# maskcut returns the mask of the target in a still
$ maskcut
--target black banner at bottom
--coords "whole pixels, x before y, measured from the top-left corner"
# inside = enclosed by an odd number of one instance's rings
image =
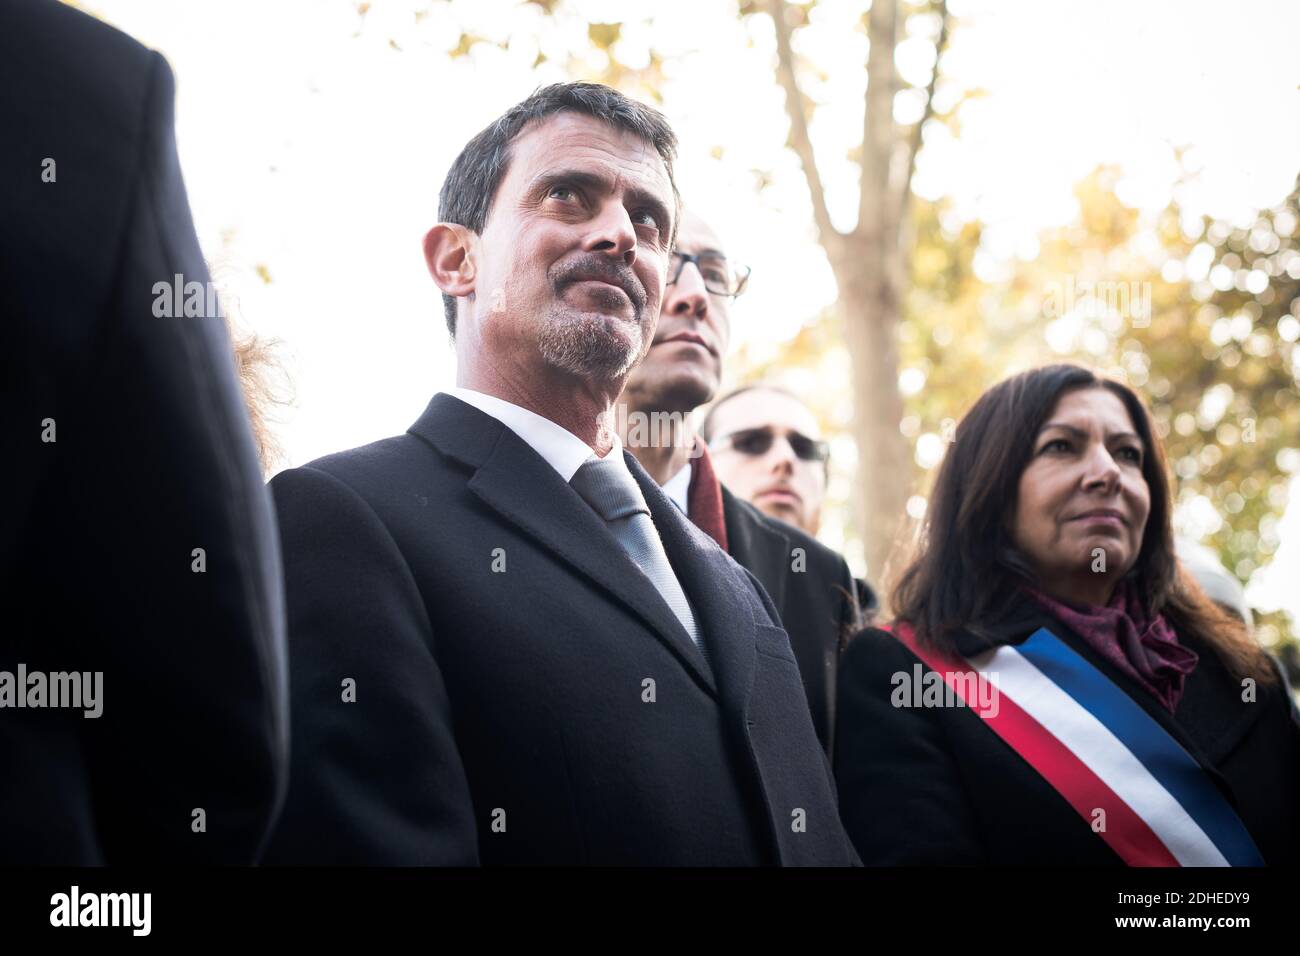
[[[1295,924],[1294,875],[1288,870],[882,869],[834,870],[619,870],[569,869],[453,870],[340,868],[176,869],[105,868],[100,869],[0,868],[0,921],[7,939],[67,936],[81,943],[153,939],[168,941],[242,943],[285,938],[336,944],[345,940],[372,940],[400,933],[436,942],[519,937],[538,942],[557,933],[588,932],[597,925],[656,936],[677,925],[733,937],[790,929],[817,935],[860,933],[865,944],[883,931],[916,936],[918,943],[995,928],[1041,931],[1065,939],[1098,935],[1196,933],[1228,941],[1233,933],[1287,933]]]

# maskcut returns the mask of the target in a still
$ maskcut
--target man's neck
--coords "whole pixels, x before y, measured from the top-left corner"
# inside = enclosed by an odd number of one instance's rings
[[[695,438],[689,422],[689,412],[670,412],[644,408],[629,402],[617,406],[616,424],[622,444],[636,459],[657,484],[664,485],[691,461]]]
[[[546,380],[524,381],[488,372],[477,374],[460,372],[457,378],[457,385],[515,404],[551,421],[575,435],[602,457],[609,453],[614,443],[615,429],[613,402],[621,390],[623,381],[604,386],[587,383],[571,378],[563,382]]]

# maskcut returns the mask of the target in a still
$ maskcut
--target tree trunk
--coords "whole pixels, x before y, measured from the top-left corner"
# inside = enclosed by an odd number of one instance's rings
[[[910,194],[910,181],[925,122],[932,116],[938,61],[947,41],[949,16],[945,0],[933,5],[941,20],[936,46],[936,64],[927,87],[924,114],[908,136],[901,136],[892,115],[899,82],[894,59],[897,43],[899,0],[873,0],[868,20],[868,81],[864,107],[858,223],[852,233],[842,234],[832,226],[808,128],[810,107],[798,85],[791,39],[793,30],[785,0],[768,0],[776,34],[778,80],[785,91],[790,127],[789,144],[798,156],[808,184],[818,238],[832,266],[839,290],[838,307],[850,352],[854,398],[854,435],[860,455],[853,502],[870,580],[881,589],[906,556],[908,520],[905,509],[911,482],[909,447],[900,430],[904,404],[898,387],[899,365],[898,331],[909,256],[901,237]]]
[[[878,588],[886,585],[886,573],[894,567],[886,562],[899,556],[910,474],[907,443],[899,428],[904,406],[898,389],[899,357],[897,332],[900,316],[899,289],[882,257],[865,242],[847,243],[834,268],[839,290],[838,306],[845,329],[854,386],[854,434],[859,454],[854,506],[863,542],[869,580]]]
[[[899,245],[900,193],[905,196],[908,186],[891,167],[900,140],[893,119],[893,102],[899,84],[893,56],[897,45],[898,0],[875,0],[869,16],[868,83],[864,113],[858,225],[847,242],[841,243],[832,261],[840,293],[839,302],[851,357],[855,398],[854,432],[859,453],[859,478],[856,484],[855,509],[863,540],[868,574],[878,587],[885,585],[887,561],[893,554],[910,478],[906,444],[899,429],[903,407],[898,387],[899,362],[897,331],[900,320],[901,251]]]

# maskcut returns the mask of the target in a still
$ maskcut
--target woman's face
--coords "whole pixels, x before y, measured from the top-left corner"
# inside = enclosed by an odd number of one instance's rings
[[[1150,506],[1149,489],[1141,468],[1146,452],[1125,406],[1117,396],[1103,387],[1067,391],[1059,400],[1033,440],[1032,456],[1020,479],[1012,532],[1014,543],[1029,560],[1044,590],[1087,603],[1106,604],[1114,584],[1132,567],[1140,551]]]

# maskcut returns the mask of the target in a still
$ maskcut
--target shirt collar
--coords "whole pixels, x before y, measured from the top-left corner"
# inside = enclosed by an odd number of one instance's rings
[[[692,464],[689,460],[681,469],[662,485],[662,491],[680,510],[683,514],[689,517],[689,491],[692,474]]]
[[[510,429],[536,452],[568,483],[581,465],[590,458],[596,458],[594,450],[577,436],[554,422],[527,409],[497,397],[462,387],[450,388],[447,393],[491,416]],[[621,443],[615,432],[610,455],[626,470]]]

